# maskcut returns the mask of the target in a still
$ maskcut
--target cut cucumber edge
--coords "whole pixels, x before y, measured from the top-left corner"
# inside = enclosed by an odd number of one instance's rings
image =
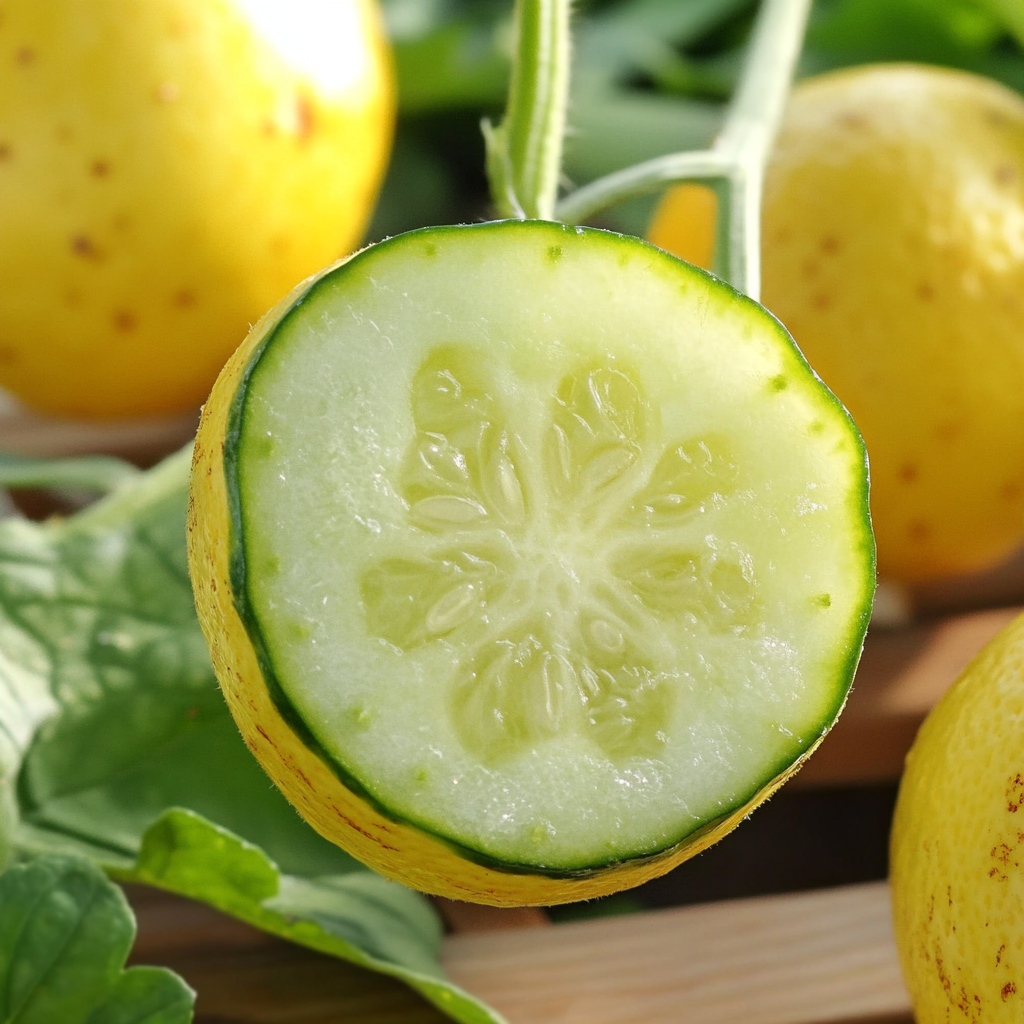
[[[652,878],[708,846],[764,799],[801,765],[841,712],[860,653],[873,595],[873,544],[870,531],[866,484],[854,495],[850,521],[863,523],[860,544],[872,565],[872,573],[865,576],[860,616],[852,622],[844,645],[846,656],[835,663],[836,699],[822,722],[822,731],[801,749],[774,764],[771,782],[754,785],[747,794],[695,829],[691,826],[660,850],[626,859],[611,859],[577,868],[551,870],[533,865],[502,861],[408,817],[397,816],[361,784],[347,768],[328,755],[294,707],[276,678],[246,584],[247,567],[236,462],[249,383],[260,358],[283,325],[326,278],[346,273],[345,265],[335,265],[299,287],[258,325],[223,374],[205,412],[197,444],[190,545],[202,621],[215,652],[248,647],[247,688],[255,685],[264,692],[277,720],[274,731],[281,738],[270,743],[265,725],[257,723],[252,731],[242,726],[253,752],[294,802],[308,810],[308,799],[296,798],[295,778],[307,780],[299,786],[308,790],[308,774],[281,765],[294,760],[274,746],[286,738],[288,748],[303,747],[333,778],[335,786],[355,801],[359,814],[346,816],[340,829],[336,820],[325,823],[310,815],[313,824],[333,841],[390,874],[430,891],[491,902],[557,902],[608,893],[635,882],[622,880],[612,882],[624,869]],[[523,883],[546,877],[551,883],[571,882],[572,895],[559,896],[555,890],[526,896],[520,885],[511,901],[477,892],[468,897],[462,885],[424,884],[419,872],[416,881],[394,865],[383,866],[371,844],[371,857],[353,847],[361,845],[354,837],[364,834],[359,821],[351,818],[371,817],[406,832],[414,832],[447,852],[442,859],[463,866],[471,862],[491,875],[519,877]],[[226,550],[228,565],[222,566],[224,586],[212,593],[199,582]],[[632,248],[641,244],[655,258],[677,263],[676,258],[627,236],[610,236]],[[210,535],[207,543],[194,539],[207,528],[211,517],[221,517],[219,549]],[[776,320],[778,335],[808,374],[814,375],[785,330]],[[850,425],[851,434],[864,460],[863,443],[844,408],[829,392],[827,398]],[[468,228],[427,228],[399,238],[435,236]],[[530,228],[560,234],[573,230],[555,224],[535,223]],[[751,302],[709,275],[703,276],[741,301]],[[503,225],[474,225],[470,230],[503,229]],[[392,244],[386,241],[369,251],[374,256]],[[225,613],[225,589],[230,596],[232,616]],[[360,264],[363,253],[344,263]],[[264,740],[276,751],[267,757]],[[227,618],[237,618],[234,628],[227,628]],[[210,482],[219,476],[222,488]],[[586,881],[587,893],[577,890]]]

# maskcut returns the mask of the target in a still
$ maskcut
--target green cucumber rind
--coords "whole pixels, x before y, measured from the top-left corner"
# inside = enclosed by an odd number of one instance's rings
[[[546,221],[497,221],[479,224],[420,228],[376,244],[311,281],[255,348],[243,372],[230,407],[224,443],[223,460],[229,508],[229,566],[233,603],[251,642],[272,703],[303,745],[318,757],[344,786],[367,802],[378,813],[397,824],[412,827],[445,846],[466,861],[507,874],[540,875],[554,879],[584,880],[626,863],[639,864],[663,860],[694,843],[752,800],[773,780],[781,776],[831,729],[845,704],[862,651],[871,612],[876,566],[875,546],[870,523],[868,458],[864,441],[849,412],[814,371],[785,327],[768,311],[714,275],[685,263],[688,271],[705,277],[714,287],[755,308],[758,316],[769,315],[780,340],[790,349],[798,367],[819,384],[823,398],[846,423],[863,466],[862,485],[853,492],[849,520],[863,525],[858,547],[868,563],[860,613],[853,621],[834,677],[840,681],[833,702],[816,735],[797,740],[790,756],[779,758],[760,783],[721,808],[720,812],[653,852],[615,858],[575,868],[553,868],[504,860],[472,847],[411,816],[397,814],[360,781],[354,773],[325,749],[293,704],[277,676],[263,631],[248,591],[248,574],[239,462],[246,410],[252,378],[264,354],[290,319],[319,288],[378,256],[379,252],[413,237],[431,237],[465,231],[507,230],[510,224],[555,233],[592,233],[617,240],[631,248],[639,246],[674,264],[684,264],[676,257],[637,238],[600,229],[571,227]]]

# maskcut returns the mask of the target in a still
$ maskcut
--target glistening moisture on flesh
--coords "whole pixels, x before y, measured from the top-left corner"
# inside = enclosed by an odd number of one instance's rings
[[[545,343],[524,359],[523,336],[565,337],[558,323],[526,327],[519,308],[514,352],[490,309],[491,336],[433,320],[429,280],[402,314],[426,342],[391,347],[389,336],[406,329],[393,304],[358,323],[324,319],[269,351],[246,412],[251,441],[253,555],[264,560],[252,592],[282,685],[323,746],[392,812],[505,860],[559,868],[652,852],[742,801],[810,743],[835,695],[813,677],[832,678],[836,646],[826,623],[841,621],[852,597],[833,592],[839,558],[823,518],[837,490],[817,483],[815,449],[835,441],[809,439],[807,425],[822,415],[817,405],[778,385],[779,361],[767,345],[742,351],[740,372],[713,390],[685,390],[699,349],[647,376],[635,356],[651,333],[635,313],[572,348]],[[740,407],[747,423],[781,421],[761,409],[782,401],[796,409],[790,434],[722,429]],[[333,358],[339,332],[345,335],[345,363]],[[791,495],[789,508],[772,497],[772,489]]]
[[[756,628],[763,615],[752,556],[695,525],[734,493],[739,469],[725,435],[690,437],[665,446],[651,466],[645,396],[627,371],[594,362],[565,373],[551,397],[543,450],[531,453],[513,430],[481,352],[468,345],[433,349],[413,377],[410,405],[414,429],[395,482],[379,480],[380,487],[395,488],[413,545],[406,553],[392,549],[366,561],[357,576],[365,633],[383,643],[401,672],[413,672],[410,656],[426,678],[449,678],[440,716],[426,706],[411,718],[425,754],[408,767],[407,791],[431,801],[431,794],[461,786],[475,791],[463,828],[504,836],[506,843],[548,856],[601,840],[609,857],[636,843],[635,821],[643,806],[657,807],[674,828],[715,815],[713,793],[743,795],[746,738],[727,729],[738,679],[748,679],[770,695],[762,660],[787,671],[798,694],[800,671],[784,644],[770,657],[737,658],[737,638],[763,640]],[[380,697],[353,687],[337,714],[347,748],[382,741],[375,724],[389,716]],[[690,772],[705,782],[684,792],[673,788],[666,743],[688,719]],[[562,792],[549,798],[550,815],[537,817],[536,792],[551,789],[554,778]],[[651,849],[671,837],[648,828]],[[360,427],[360,442],[375,449],[378,440]],[[397,722],[387,731],[397,748],[411,745],[394,734]],[[596,791],[598,776],[611,783],[610,792]],[[363,518],[366,528],[379,534],[380,523]],[[723,664],[736,678],[724,686]],[[680,650],[680,638],[691,640],[692,651]],[[779,730],[780,749],[791,740]]]

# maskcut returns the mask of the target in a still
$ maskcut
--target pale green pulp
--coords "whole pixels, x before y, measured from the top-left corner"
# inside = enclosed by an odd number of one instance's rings
[[[560,871],[586,868],[664,850],[747,800],[813,744],[839,712],[859,653],[874,583],[863,446],[847,414],[808,368],[784,331],[764,310],[709,276],[635,239],[544,223],[505,223],[413,232],[368,250],[321,280],[272,333],[245,386],[236,475],[250,627],[264,648],[281,693],[343,777],[353,780],[386,811],[499,863]]]

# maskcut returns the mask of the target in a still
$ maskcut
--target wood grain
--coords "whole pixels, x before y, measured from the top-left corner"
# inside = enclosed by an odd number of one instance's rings
[[[731,1024],[797,1024],[908,1018],[909,1004],[897,964],[884,882],[802,894],[727,902],[653,912],[534,931],[453,937],[445,945],[443,962],[453,981],[483,996],[514,1024]]]
[[[198,411],[170,416],[118,421],[82,421],[64,420],[34,415],[13,405],[9,397],[0,392],[0,450],[17,454],[43,457],[100,454],[117,455],[146,467],[181,447],[194,437],[199,417]]]
[[[909,1005],[896,960],[884,882],[802,894],[733,901],[548,927],[456,935],[445,939],[442,959],[451,979],[504,1013],[511,1024],[833,1024],[880,1024],[884,1021],[909,1021]],[[162,963],[177,969],[199,992],[197,1024],[326,1024],[340,1020],[357,1024],[440,1024],[441,1014],[404,985],[267,936],[198,904],[136,886],[128,890],[139,919],[139,938],[132,962]]]

